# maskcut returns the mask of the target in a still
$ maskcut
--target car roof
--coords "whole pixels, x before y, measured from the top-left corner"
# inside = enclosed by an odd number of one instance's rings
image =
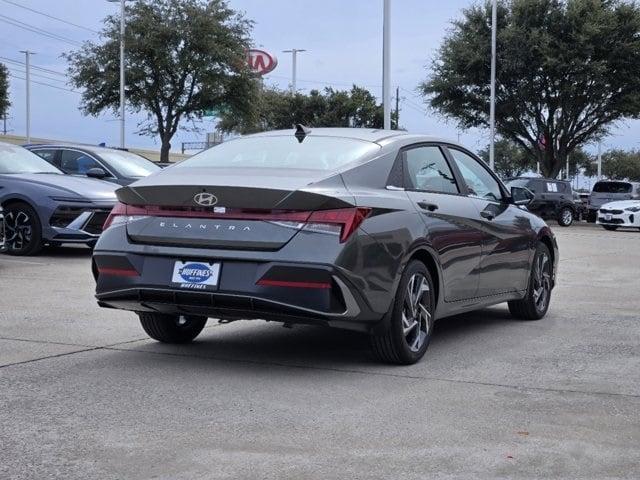
[[[402,130],[393,130],[362,128],[353,128],[321,127],[317,128],[313,127],[308,127],[309,132],[307,136],[317,136],[343,138],[350,138],[378,143],[384,140],[399,140],[414,139],[417,141],[447,143],[455,143],[440,137],[425,135],[415,135]],[[296,129],[278,130],[257,133],[246,136],[242,138],[253,137],[286,136],[294,135]]]

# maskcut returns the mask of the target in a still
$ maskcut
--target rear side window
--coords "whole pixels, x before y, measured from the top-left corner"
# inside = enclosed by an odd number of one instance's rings
[[[409,188],[415,190],[458,194],[459,190],[452,172],[440,148],[436,146],[426,146],[409,149],[405,153],[405,167],[406,183]]]
[[[379,151],[381,147],[375,143],[348,138],[334,137],[308,136],[301,142],[293,135],[281,136],[265,136],[241,138],[223,143],[198,154],[191,158],[177,164],[173,168],[215,167],[240,168],[293,169],[326,170],[331,171],[360,160]]]
[[[633,187],[631,183],[625,182],[598,182],[594,185],[593,192],[600,193],[632,193]]]
[[[33,152],[51,164],[57,166],[59,166],[59,162],[56,161],[56,155],[57,151],[56,150],[48,149],[40,149],[36,150],[33,150]]]

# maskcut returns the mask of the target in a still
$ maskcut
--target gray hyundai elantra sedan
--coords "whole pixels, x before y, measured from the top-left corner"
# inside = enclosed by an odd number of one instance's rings
[[[559,258],[555,237],[545,222],[525,209],[532,193],[516,186],[509,191],[483,162],[460,145],[438,138],[387,130],[307,128],[299,125],[295,130],[263,133],[231,140],[117,191],[119,202],[110,215],[94,251],[93,272],[97,282],[96,295],[100,306],[135,311],[149,337],[168,343],[188,343],[200,333],[209,317],[223,320],[260,319],[343,328],[370,333],[373,352],[383,361],[402,364],[414,363],[424,355],[432,335],[435,320],[507,301],[513,317],[528,320],[540,319],[547,313]]]

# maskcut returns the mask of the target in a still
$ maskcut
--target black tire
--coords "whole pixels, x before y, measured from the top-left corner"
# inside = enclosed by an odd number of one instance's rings
[[[547,246],[542,243],[538,243],[531,269],[528,288],[525,297],[521,300],[512,301],[508,302],[509,311],[514,318],[525,320],[539,320],[545,316],[549,308],[552,285],[553,264],[551,255]],[[542,270],[541,274],[537,273]]]
[[[563,207],[559,212],[557,217],[557,221],[559,225],[565,227],[569,227],[573,223],[575,215],[573,210],[569,207]]]
[[[7,254],[17,256],[27,256],[37,254],[43,248],[42,229],[40,220],[36,211],[29,205],[23,202],[14,202],[4,207],[4,215]]]
[[[433,280],[426,266],[421,261],[413,260],[407,266],[402,276],[395,299],[388,328],[384,332],[371,335],[371,344],[373,353],[380,360],[387,363],[400,364],[406,365],[415,363],[423,357],[428,347],[432,334],[434,323],[435,297]],[[410,296],[410,288],[415,294]]]
[[[602,225],[602,227],[606,230],[610,231],[614,231],[618,229],[619,228],[618,226],[608,225]]]
[[[597,219],[597,212],[594,210],[588,210],[587,217],[587,222],[590,223],[595,223]]]
[[[163,343],[178,344],[190,342],[198,336],[205,326],[207,321],[207,317],[170,315],[155,313],[142,313],[138,313],[142,327],[151,338]]]

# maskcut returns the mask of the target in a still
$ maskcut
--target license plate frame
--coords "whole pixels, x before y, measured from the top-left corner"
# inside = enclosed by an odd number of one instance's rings
[[[220,262],[202,261],[186,261],[174,260],[171,276],[171,284],[183,289],[194,290],[214,290],[218,288],[221,266]]]

